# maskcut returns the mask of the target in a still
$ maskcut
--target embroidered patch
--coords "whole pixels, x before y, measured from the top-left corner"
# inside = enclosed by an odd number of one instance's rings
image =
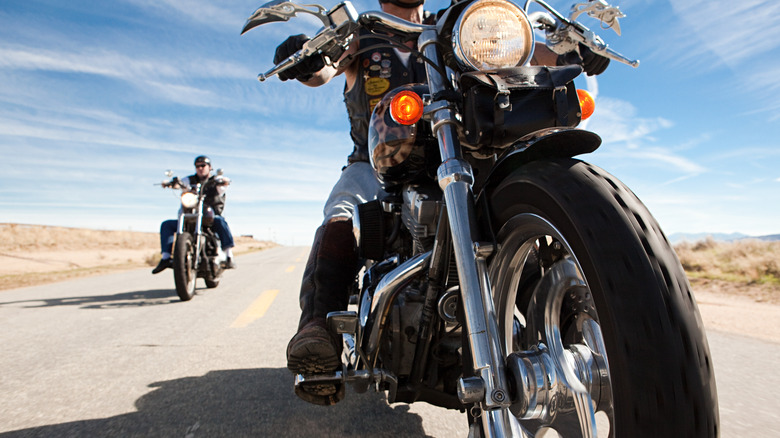
[[[378,52],[373,52],[371,56],[371,60],[375,62],[379,62],[381,59],[381,54]]]
[[[371,96],[375,96],[380,95],[388,90],[390,85],[390,81],[385,78],[372,77],[366,81],[365,86],[365,90],[367,94]]]
[[[381,98],[373,98],[369,100],[370,111],[373,112],[373,111],[376,106],[381,100]]]

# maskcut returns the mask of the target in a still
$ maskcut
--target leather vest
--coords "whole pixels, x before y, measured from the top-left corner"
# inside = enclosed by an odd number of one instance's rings
[[[348,158],[349,163],[360,161],[369,162],[367,141],[368,137],[368,126],[373,109],[388,92],[400,86],[411,83],[426,81],[425,64],[412,54],[409,59],[408,69],[392,47],[388,46],[387,42],[373,37],[359,40],[361,54],[353,62],[357,62],[357,77],[352,89],[344,91],[344,98],[351,127],[350,134],[354,144],[353,152]]]
[[[224,208],[226,198],[225,193],[219,194],[216,183],[214,181],[214,177],[210,176],[209,178],[202,182],[202,184],[206,184],[204,200],[205,205],[211,207],[216,215],[221,215]],[[187,177],[191,186],[193,187],[201,181],[196,174],[194,174]]]

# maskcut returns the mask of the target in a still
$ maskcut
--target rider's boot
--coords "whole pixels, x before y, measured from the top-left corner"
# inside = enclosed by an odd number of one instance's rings
[[[326,317],[329,312],[347,309],[350,287],[354,281],[358,268],[358,259],[351,221],[342,220],[328,223],[318,228],[303,276],[300,298],[302,313],[297,333],[289,342],[287,350],[288,369],[297,374],[329,373],[338,370],[341,365],[342,345],[338,337],[327,330]],[[296,388],[296,394],[303,399],[312,403],[324,405],[334,404],[344,397],[344,384],[326,384]]]

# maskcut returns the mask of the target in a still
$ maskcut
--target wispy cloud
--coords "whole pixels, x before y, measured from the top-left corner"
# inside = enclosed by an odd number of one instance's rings
[[[588,128],[601,134],[604,146],[602,146],[603,153],[629,159],[633,162],[673,169],[688,176],[705,172],[705,168],[679,153],[679,150],[688,148],[687,146],[674,149],[654,145],[656,140],[654,135],[659,132],[674,127],[674,122],[661,117],[650,118],[639,116],[636,107],[629,102],[618,99],[601,97],[598,102],[599,112],[593,118]],[[678,177],[674,180],[678,180],[685,177]]]
[[[166,59],[145,57],[139,58],[104,49],[90,50],[79,49],[74,51],[62,50],[56,51],[37,48],[17,47],[15,48],[0,48],[0,70],[17,71],[35,71],[94,75],[122,81],[131,85],[153,98],[189,106],[208,107],[228,107],[235,106],[235,101],[228,101],[210,89],[198,85],[198,78],[217,78],[223,80],[249,80],[254,74],[245,66],[240,66],[229,62],[213,60]]]
[[[677,40],[678,44],[686,45],[687,51],[686,56],[692,58],[700,58],[712,60],[712,54],[716,55],[718,60],[732,67],[762,58],[768,53],[780,47],[780,27],[771,25],[780,21],[780,3],[773,0],[742,0],[738,2],[731,2],[726,5],[708,0],[688,0],[686,1],[673,1],[669,4],[690,32]]]
[[[219,5],[211,1],[195,0],[125,0],[127,3],[132,4],[147,10],[158,11],[163,15],[170,18],[172,10],[178,16],[184,17],[188,20],[215,27],[234,27],[238,24],[243,24],[245,18],[240,10],[234,7],[217,6]]]
[[[675,15],[680,20],[676,28],[672,25],[668,32],[664,32],[668,41],[660,44],[668,62],[690,72],[706,73],[725,68],[733,71],[734,80],[729,82],[727,92],[738,93],[747,91],[756,95],[756,112],[772,122],[780,119],[778,112],[780,108],[780,82],[776,81],[780,74],[780,27],[773,24],[780,22],[780,2],[772,0],[745,0],[727,3],[704,0],[669,1]]]

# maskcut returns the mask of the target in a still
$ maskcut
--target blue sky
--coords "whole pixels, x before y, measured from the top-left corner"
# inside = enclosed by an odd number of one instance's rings
[[[0,221],[106,229],[157,231],[161,220],[174,216],[179,206],[175,193],[157,186],[167,168],[182,176],[191,174],[193,157],[205,153],[232,178],[225,214],[235,234],[248,234],[286,244],[308,245],[321,219],[323,203],[351,148],[342,96],[343,78],[317,89],[273,79],[259,84],[255,76],[271,67],[274,48],[289,34],[317,32],[318,23],[309,19],[266,25],[240,36],[245,19],[262,3],[244,0],[73,0],[3,0],[0,4],[0,156],[5,170],[0,178]],[[768,0],[745,0],[731,4],[706,0],[624,0],[616,3],[627,16],[621,22],[623,37],[602,30],[601,35],[615,50],[642,61],[638,69],[615,63],[596,80],[577,79],[578,86],[597,92],[596,112],[587,125],[605,140],[597,152],[580,158],[601,166],[627,184],[647,205],[667,234],[739,232],[751,235],[780,234],[780,26],[780,3]],[[374,0],[353,1],[359,11],[379,8]],[[554,0],[548,2],[566,12],[571,2]],[[426,7],[435,11],[445,2],[429,0]]]

